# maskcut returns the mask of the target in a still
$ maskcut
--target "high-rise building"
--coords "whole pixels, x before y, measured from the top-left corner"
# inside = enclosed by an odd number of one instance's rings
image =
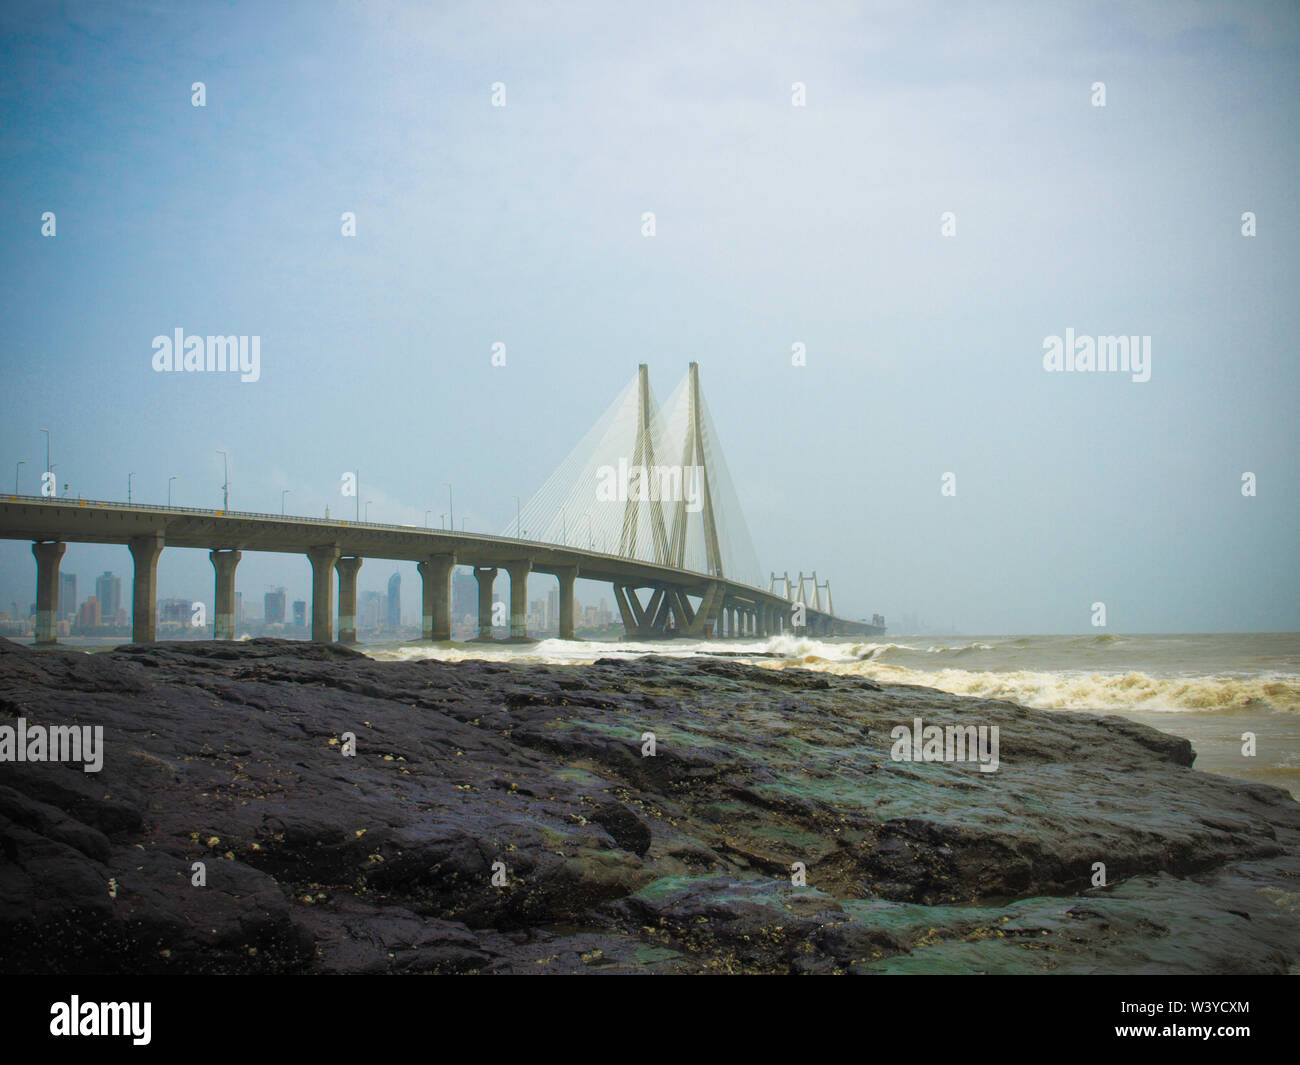
[[[193,604],[191,600],[183,598],[170,598],[159,601],[158,618],[159,623],[169,623],[181,625],[189,625],[193,615]]]
[[[85,628],[98,626],[101,622],[101,614],[100,605],[96,596],[90,596],[81,606],[78,612],[77,619],[79,626]]]
[[[477,582],[472,573],[454,571],[452,581],[452,620],[454,625],[467,625],[472,628],[477,626],[478,598]]]
[[[78,608],[77,595],[77,578],[75,574],[61,572],[59,576],[59,604],[57,613],[62,619],[71,615],[75,616]]]
[[[401,579],[399,573],[395,573],[389,578],[388,585],[386,611],[387,629],[395,631],[401,627],[400,595]]]
[[[278,623],[283,624],[285,620],[285,609],[286,595],[284,587],[280,587],[266,593],[264,597],[264,620],[266,624]]]
[[[370,590],[359,592],[357,607],[357,629],[362,630],[378,630],[385,626],[388,614],[388,598],[386,594]]]
[[[106,624],[115,622],[122,607],[121,598],[121,578],[109,571],[105,571],[101,576],[96,579],[96,597],[99,607],[99,614]]]
[[[301,599],[293,602],[292,607],[293,625],[300,627],[306,627],[306,601]]]

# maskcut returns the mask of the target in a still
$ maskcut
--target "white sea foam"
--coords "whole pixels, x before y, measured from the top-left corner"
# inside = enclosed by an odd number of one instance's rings
[[[869,678],[882,682],[927,686],[961,695],[1009,700],[1034,708],[1163,712],[1230,712],[1250,709],[1300,712],[1300,638],[1293,634],[1152,636],[1099,633],[1085,635],[875,640],[829,639],[785,634],[765,639],[647,643],[544,640],[532,645],[486,644],[431,645],[419,643],[365,647],[365,651],[378,659],[481,659],[578,664],[652,654],[678,658],[701,654],[753,655],[753,663],[769,668],[797,667]]]

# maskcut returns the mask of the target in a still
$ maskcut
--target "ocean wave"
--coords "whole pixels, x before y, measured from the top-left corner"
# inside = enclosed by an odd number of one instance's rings
[[[880,662],[839,663],[808,655],[801,664],[809,668],[846,675],[859,675],[886,682],[922,685],[965,696],[1005,699],[1039,709],[1114,710],[1139,710],[1173,712],[1201,712],[1254,709],[1300,712],[1300,677],[1290,674],[1269,674],[1243,677],[1224,675],[1157,677],[1142,672],[1102,673],[1022,671],[993,672],[952,669],[920,670]]]

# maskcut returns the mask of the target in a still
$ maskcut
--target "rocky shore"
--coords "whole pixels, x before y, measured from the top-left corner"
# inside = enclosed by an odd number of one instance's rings
[[[103,769],[92,774],[76,763],[0,762],[0,972],[879,973],[938,972],[1281,973],[1300,970],[1300,806],[1283,790],[1195,771],[1189,743],[1116,717],[1034,711],[1007,703],[719,658],[647,658],[573,666],[431,661],[376,662],[348,648],[279,641],[134,645],[99,654],[32,650],[0,639],[0,724],[103,726]],[[891,730],[921,717],[926,724],[999,727],[998,771],[982,773],[971,763],[893,761]],[[1107,886],[1092,886],[1102,862]]]

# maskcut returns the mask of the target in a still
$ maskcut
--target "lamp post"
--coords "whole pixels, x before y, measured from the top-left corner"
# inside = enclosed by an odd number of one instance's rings
[[[222,454],[223,458],[223,511],[228,510],[228,489],[229,485],[228,478],[228,456],[226,451],[218,449],[218,453]]]
[[[46,471],[51,473],[53,468],[50,463],[50,430],[43,428],[39,430],[46,435]]]
[[[132,500],[132,480],[134,476],[133,472],[128,473],[128,506]]]
[[[168,506],[172,506],[172,483],[179,478],[176,476],[170,476],[168,480]]]
[[[450,482],[443,482],[444,486],[448,487],[449,499],[449,511],[450,521],[448,527],[450,531],[454,531],[454,506],[452,486]]]
[[[446,521],[447,515],[444,513],[440,513],[440,529],[445,531],[447,528]]]
[[[429,516],[431,513],[431,509],[427,509],[424,513],[424,524],[425,528],[429,528]]]
[[[21,467],[25,465],[25,461],[19,461],[16,466],[15,481],[15,495],[19,495],[19,480]]]
[[[517,495],[513,497],[516,503],[517,513],[516,539],[521,539],[520,530],[520,500]]]
[[[368,499],[365,503],[365,519],[368,523],[368,510],[369,506],[373,501]]]
[[[281,512],[283,517],[285,514],[285,497],[292,492],[288,489],[284,489],[281,494],[282,498],[282,508]]]

